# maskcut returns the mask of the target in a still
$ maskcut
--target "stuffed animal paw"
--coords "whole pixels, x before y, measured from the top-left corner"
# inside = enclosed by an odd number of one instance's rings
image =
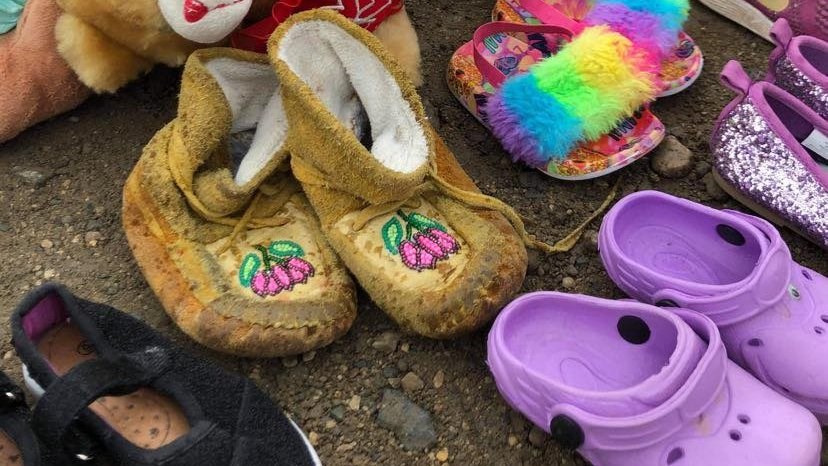
[[[10,139],[30,126],[76,107],[89,95],[89,90],[79,82],[75,74],[58,53],[53,32],[60,10],[54,0],[30,0],[26,2],[16,1],[0,1],[1,10],[0,21],[3,28],[0,32],[0,110],[0,143]]]

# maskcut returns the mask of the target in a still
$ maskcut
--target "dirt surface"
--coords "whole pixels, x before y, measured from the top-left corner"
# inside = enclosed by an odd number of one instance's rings
[[[134,262],[120,226],[121,189],[125,179],[149,138],[174,116],[179,73],[174,70],[160,69],[113,96],[95,97],[76,110],[30,130],[0,149],[0,311],[4,320],[25,292],[49,278],[62,281],[83,297],[103,301],[137,315],[190,350],[216,360],[228,368],[252,377],[311,434],[325,465],[376,464],[425,465],[445,460],[456,465],[583,465],[576,455],[560,448],[508,408],[500,398],[484,363],[486,330],[454,342],[438,342],[402,335],[397,349],[387,354],[371,347],[381,333],[396,330],[395,325],[361,293],[358,319],[348,335],[329,347],[297,360],[247,360],[228,357],[199,348],[176,329],[160,306]],[[529,229],[546,241],[556,241],[589,214],[607,194],[616,176],[594,181],[571,183],[557,181],[508,162],[497,142],[452,98],[443,79],[449,55],[489,16],[492,0],[409,0],[409,12],[421,35],[426,82],[421,95],[437,116],[435,124],[460,161],[484,191],[511,203],[527,218]],[[741,208],[734,202],[707,192],[703,176],[709,169],[708,137],[714,118],[732,95],[718,83],[718,72],[730,58],[737,58],[757,77],[765,68],[770,45],[696,3],[687,29],[705,51],[705,73],[694,86],[682,94],[660,100],[653,109],[673,135],[696,154],[692,174],[677,180],[660,179],[645,159],[622,171],[624,193],[654,188],[719,207]],[[565,276],[575,279],[570,291],[606,297],[621,296],[604,273],[590,233],[572,253],[548,257],[533,254],[524,290],[562,290]],[[408,371],[420,376],[426,387],[409,393],[409,398],[432,415],[437,442],[426,451],[404,451],[394,434],[377,423],[377,407],[384,389],[394,387]],[[827,275],[826,252],[785,230],[784,235],[796,260]],[[10,348],[7,327],[0,326],[2,367],[19,378],[19,365]],[[440,371],[445,381],[436,389],[434,380]],[[33,169],[37,174],[19,174],[22,169]]]

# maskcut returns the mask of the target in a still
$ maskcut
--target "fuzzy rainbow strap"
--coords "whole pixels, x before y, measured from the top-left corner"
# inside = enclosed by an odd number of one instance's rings
[[[532,66],[526,73],[509,78],[487,102],[485,112],[493,132],[513,158],[534,166],[545,166],[550,160],[563,160],[580,142],[595,140],[613,129],[620,120],[655,98],[660,86],[657,76],[661,61],[675,46],[678,33],[689,11],[686,0],[605,0],[597,3],[584,20],[589,26],[556,54]]]

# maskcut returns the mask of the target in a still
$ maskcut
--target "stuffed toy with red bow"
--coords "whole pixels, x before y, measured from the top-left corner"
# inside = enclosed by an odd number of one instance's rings
[[[291,14],[313,8],[326,8],[336,10],[377,35],[408,73],[415,84],[420,84],[420,51],[417,36],[401,0],[27,0],[20,2],[21,18],[31,17],[28,21],[17,21],[17,29],[5,19],[0,25],[11,30],[6,33],[0,32],[0,69],[4,70],[0,98],[4,112],[0,114],[0,142],[10,139],[25,128],[68,110],[82,101],[90,90],[99,93],[114,92],[159,64],[175,67],[183,65],[190,53],[199,48],[234,44],[238,47],[262,52],[267,38],[279,24]]]

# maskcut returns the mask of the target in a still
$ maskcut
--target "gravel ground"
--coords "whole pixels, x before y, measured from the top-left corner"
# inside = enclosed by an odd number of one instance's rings
[[[120,226],[121,188],[126,177],[150,137],[174,116],[179,74],[176,70],[159,69],[115,95],[93,98],[76,110],[40,125],[0,148],[0,309],[3,319],[26,291],[48,279],[61,280],[82,296],[106,302],[140,317],[187,348],[256,380],[309,434],[326,465],[422,465],[442,463],[461,465],[581,465],[576,454],[563,450],[503,403],[484,364],[486,330],[453,342],[437,342],[398,333],[396,326],[361,293],[358,319],[348,335],[329,347],[299,358],[280,360],[247,360],[228,357],[199,348],[174,327],[147,286],[131,256]],[[499,145],[451,96],[442,77],[449,57],[488,16],[492,0],[409,0],[410,14],[421,35],[426,83],[421,91],[438,128],[467,170],[484,191],[513,204],[527,219],[530,230],[549,242],[560,238],[598,205],[616,180],[615,176],[590,182],[568,183],[553,180],[509,162]],[[688,92],[658,101],[653,110],[665,123],[673,138],[692,152],[690,174],[677,179],[663,178],[644,160],[622,171],[624,193],[645,189],[658,189],[718,207],[741,208],[709,183],[709,155],[707,141],[715,117],[732,95],[718,83],[717,73],[729,58],[737,58],[758,77],[764,70],[770,45],[695,3],[687,28],[706,54],[706,72]],[[563,290],[607,297],[621,296],[601,269],[593,229],[572,253],[548,257],[532,253],[524,290]],[[825,252],[785,230],[784,235],[797,261],[828,275]],[[19,365],[8,343],[1,344],[2,368],[19,378]],[[9,342],[8,328],[1,327],[0,341]]]

